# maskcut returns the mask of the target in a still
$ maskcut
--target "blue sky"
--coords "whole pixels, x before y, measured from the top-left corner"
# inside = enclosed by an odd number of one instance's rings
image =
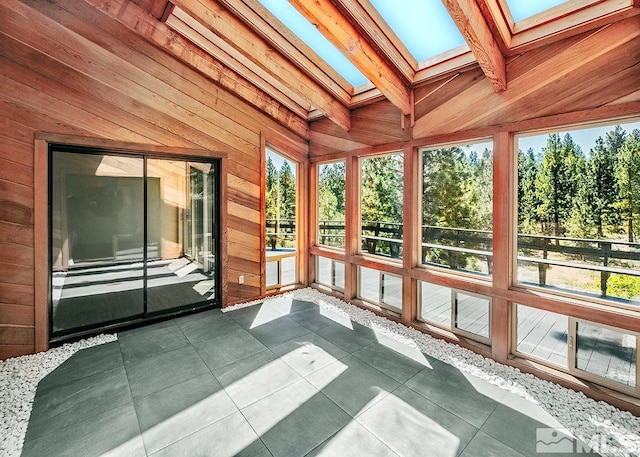
[[[515,22],[517,22],[527,17],[529,17],[565,2],[567,0],[507,0],[508,7]]]
[[[293,32],[309,46],[352,85],[357,86],[364,84],[369,80],[332,44],[323,35],[286,0],[260,0],[261,4],[277,17]]]

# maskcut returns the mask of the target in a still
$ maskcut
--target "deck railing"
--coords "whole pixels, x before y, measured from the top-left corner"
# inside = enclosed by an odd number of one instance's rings
[[[629,242],[620,240],[594,239],[545,235],[517,234],[518,263],[522,265],[533,264],[537,266],[538,272],[537,284],[541,286],[547,286],[547,269],[552,266],[564,267],[595,271],[600,273],[600,295],[606,298],[608,281],[612,273],[640,277],[640,243]],[[474,257],[486,263],[486,271],[492,273],[492,231],[480,230],[423,225],[422,230],[422,262],[429,264],[429,255],[436,251],[447,255],[450,261],[467,257]],[[403,227],[401,223],[393,223],[378,221],[364,221],[361,228],[362,238],[362,250],[371,254],[397,258],[402,254],[402,239]],[[337,242],[344,244],[344,223],[340,221],[319,221],[319,244],[333,246]],[[464,269],[458,265],[448,265],[453,268]]]
[[[640,277],[640,243],[617,240],[595,239],[543,235],[517,234],[518,265],[537,265],[537,285],[547,286],[547,270],[553,266],[595,271],[600,273],[600,291],[602,297],[606,297],[609,277],[613,274],[619,274]],[[486,264],[486,272],[492,273],[492,231],[433,226],[423,225],[422,230],[422,262],[426,264],[434,264],[464,271],[465,258],[473,257]],[[403,245],[403,224],[379,221],[363,221],[361,228],[362,252],[394,258],[401,258]],[[279,242],[281,246],[288,241],[295,240],[296,233],[295,219],[268,219],[266,233],[268,246],[274,251]],[[344,221],[334,220],[319,221],[319,241],[320,245],[344,247],[345,229]],[[442,263],[431,261],[433,257],[444,259]]]

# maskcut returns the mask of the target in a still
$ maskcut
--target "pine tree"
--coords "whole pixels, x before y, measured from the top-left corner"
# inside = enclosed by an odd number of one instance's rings
[[[617,179],[619,188],[619,198],[617,205],[623,212],[627,225],[628,239],[629,243],[634,241],[635,234],[634,222],[640,212],[640,130],[635,129],[626,139],[619,152],[618,159],[615,169],[615,175]]]
[[[568,132],[561,141],[559,134],[549,134],[547,141],[547,147],[544,151],[541,167],[536,180],[537,197],[540,202],[537,209],[537,213],[543,224],[543,233],[550,233],[552,228],[555,236],[562,236],[564,229],[564,224],[573,210],[574,197],[577,193],[580,173],[584,170],[584,156],[579,146],[574,143],[571,136]]]
[[[525,153],[518,151],[518,229],[520,233],[534,233],[537,231],[535,227],[539,220],[536,209],[540,203],[538,195],[536,191],[536,183],[539,165],[539,159],[531,148]]]
[[[291,168],[289,161],[285,160],[279,172],[278,177],[280,188],[280,202],[281,212],[280,216],[282,219],[295,220],[296,216],[296,180]]]

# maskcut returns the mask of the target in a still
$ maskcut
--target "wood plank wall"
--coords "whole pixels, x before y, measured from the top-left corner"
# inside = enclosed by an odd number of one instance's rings
[[[260,296],[261,267],[259,253],[262,229],[260,222],[261,141],[270,141],[295,157],[307,158],[307,141],[147,41],[101,10],[83,1],[72,0],[34,1],[3,0],[0,4],[0,359],[34,352],[34,139],[36,132],[70,135],[126,142],[214,151],[225,155],[227,193],[226,236],[228,262],[223,268],[227,304]],[[245,285],[237,284],[238,274],[245,274]]]

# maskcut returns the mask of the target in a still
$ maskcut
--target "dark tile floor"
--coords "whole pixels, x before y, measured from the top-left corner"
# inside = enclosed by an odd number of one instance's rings
[[[23,449],[23,456],[250,456],[296,457],[301,456],[536,456],[537,429],[560,425],[533,404],[385,336],[309,302],[281,297],[260,305],[225,313],[219,310],[207,311],[118,334],[118,341],[80,351],[40,382]]]

